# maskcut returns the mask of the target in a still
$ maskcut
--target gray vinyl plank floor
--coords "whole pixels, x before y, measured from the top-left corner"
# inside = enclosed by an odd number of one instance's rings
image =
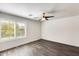
[[[75,47],[71,46],[58,43],[54,42],[52,42],[44,40],[40,39],[42,40],[35,41],[21,46],[14,48],[1,52],[0,51],[0,56],[79,56],[79,48],[77,47]]]

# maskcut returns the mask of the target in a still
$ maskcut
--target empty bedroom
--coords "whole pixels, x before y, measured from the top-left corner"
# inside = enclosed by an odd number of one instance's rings
[[[79,3],[0,3],[0,56],[79,56]]]

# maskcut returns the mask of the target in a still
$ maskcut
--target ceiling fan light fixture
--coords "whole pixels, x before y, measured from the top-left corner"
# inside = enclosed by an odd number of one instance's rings
[[[45,21],[47,19],[43,18],[42,17],[41,21]]]

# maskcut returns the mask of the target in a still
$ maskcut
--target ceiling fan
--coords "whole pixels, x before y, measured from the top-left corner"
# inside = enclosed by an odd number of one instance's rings
[[[40,21],[49,20],[49,18],[55,17],[53,16],[47,16],[46,13],[43,13],[43,15],[41,19],[40,20]]]

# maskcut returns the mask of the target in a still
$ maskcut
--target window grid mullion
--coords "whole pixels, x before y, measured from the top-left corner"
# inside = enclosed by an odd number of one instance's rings
[[[14,39],[16,39],[16,23],[14,23]]]

